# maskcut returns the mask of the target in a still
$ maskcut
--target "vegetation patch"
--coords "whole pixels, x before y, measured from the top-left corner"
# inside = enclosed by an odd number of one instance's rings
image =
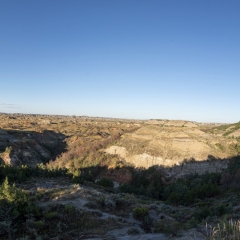
[[[149,210],[147,208],[143,207],[138,207],[134,209],[133,212],[133,217],[138,220],[140,220],[140,221],[144,219],[144,217],[148,216],[149,212]]]

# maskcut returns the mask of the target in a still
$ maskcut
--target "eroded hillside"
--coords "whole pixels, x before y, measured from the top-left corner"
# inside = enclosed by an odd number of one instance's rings
[[[0,114],[0,160],[6,164],[19,165],[25,165],[34,166],[40,163],[46,163],[50,161],[53,166],[60,167],[78,167],[89,166],[88,162],[92,162],[99,163],[97,158],[101,157],[102,153],[98,153],[98,150],[111,144],[117,140],[120,136],[126,132],[132,132],[139,128],[139,123],[131,121],[126,121],[114,119],[90,118],[86,117],[64,116],[29,115],[17,114]]]
[[[0,160],[6,164],[34,166],[39,163],[45,163],[51,161],[50,166],[72,168],[87,167],[97,165],[115,165],[120,161],[125,161],[137,167],[149,167],[155,165],[169,166],[180,165],[184,162],[189,161],[202,161],[215,158],[220,159],[224,159],[238,155],[240,148],[238,133],[239,131],[239,124],[224,125],[204,124],[186,121],[155,120],[141,121],[114,119],[64,116],[25,115],[19,114],[0,114]]]
[[[180,164],[185,161],[201,161],[215,158],[219,159],[223,159],[234,156],[238,154],[238,141],[234,138],[230,138],[222,135],[211,133],[210,127],[208,126],[190,122],[182,121],[150,121],[143,124],[136,132],[129,134],[124,134],[121,139],[117,144],[106,149],[106,152],[112,154],[117,154],[122,158],[138,167],[149,167],[155,165],[171,166]]]

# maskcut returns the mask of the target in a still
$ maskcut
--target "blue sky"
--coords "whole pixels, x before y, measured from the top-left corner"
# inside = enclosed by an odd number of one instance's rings
[[[29,0],[11,0],[0,2],[0,112],[5,112],[78,115],[146,119],[180,119],[209,122],[236,122],[240,120],[240,94],[240,1],[210,0],[193,1],[187,0],[52,0],[33,1]]]

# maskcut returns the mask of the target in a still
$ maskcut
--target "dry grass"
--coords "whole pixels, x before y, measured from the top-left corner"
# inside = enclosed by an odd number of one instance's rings
[[[135,124],[139,121],[114,119],[62,116],[31,115],[17,114],[0,114],[0,134],[0,154],[4,155],[0,157],[5,162],[9,161],[5,148],[11,150],[11,157],[14,153],[23,165],[35,166],[37,164],[42,162],[46,163],[50,160],[56,160],[50,166],[62,168],[60,167],[76,168],[94,166],[102,162],[108,162],[109,159],[101,159],[102,155],[97,151],[118,140],[122,134],[129,132],[133,132],[140,127]],[[11,164],[16,164],[12,160]]]
[[[210,233],[208,229],[209,228],[207,224],[206,227],[208,235],[207,238],[209,240],[239,240],[240,238],[240,220],[236,221],[230,220],[219,224],[215,227],[212,228],[210,225]]]

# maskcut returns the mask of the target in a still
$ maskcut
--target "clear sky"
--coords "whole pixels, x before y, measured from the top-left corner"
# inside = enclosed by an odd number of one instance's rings
[[[234,0],[102,0],[9,0],[0,2],[0,112],[55,114],[146,119],[180,119],[209,122],[236,122],[240,120],[240,0]]]

